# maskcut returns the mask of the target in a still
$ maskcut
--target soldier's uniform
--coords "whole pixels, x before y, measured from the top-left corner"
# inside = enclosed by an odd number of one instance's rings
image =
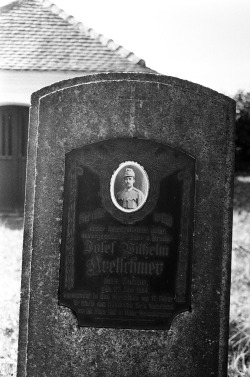
[[[126,188],[118,192],[116,196],[117,201],[120,206],[126,209],[135,209],[142,204],[142,203],[144,199],[144,194],[138,189],[134,187],[131,187],[131,189],[126,189]],[[135,174],[133,170],[134,169],[128,168],[125,171],[124,178],[127,177],[131,177],[135,178]]]
[[[138,207],[143,201],[144,197],[144,195],[140,190],[133,187],[132,189],[128,191],[125,189],[117,193],[117,201],[120,206],[126,209],[134,209]]]

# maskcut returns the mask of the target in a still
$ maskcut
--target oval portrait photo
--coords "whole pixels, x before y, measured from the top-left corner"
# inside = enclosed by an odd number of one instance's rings
[[[111,179],[110,186],[111,199],[116,207],[125,212],[133,212],[139,210],[144,204],[146,202],[149,190],[149,181],[148,176],[146,172],[142,166],[136,162],[127,161],[120,164],[119,166],[114,172]]]

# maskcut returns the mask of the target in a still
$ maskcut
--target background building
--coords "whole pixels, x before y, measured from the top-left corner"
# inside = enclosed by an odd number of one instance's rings
[[[132,53],[77,21],[56,6],[46,0],[19,0],[1,8],[0,17],[0,116],[0,212],[18,212],[23,211],[25,180],[26,152],[27,143],[29,107],[31,93],[43,87],[62,80],[83,75],[101,72],[155,72],[145,66],[145,61],[137,57]]]

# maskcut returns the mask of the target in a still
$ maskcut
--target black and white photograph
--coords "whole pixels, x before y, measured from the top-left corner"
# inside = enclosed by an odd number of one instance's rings
[[[142,166],[135,162],[123,162],[114,173],[111,179],[110,187],[111,197],[114,204],[120,209],[125,212],[133,212],[139,210],[143,205],[146,201],[148,195],[149,187],[149,180],[146,172]]]
[[[250,91],[250,0],[125,0],[0,0],[0,377],[101,377],[212,377],[250,377]]]

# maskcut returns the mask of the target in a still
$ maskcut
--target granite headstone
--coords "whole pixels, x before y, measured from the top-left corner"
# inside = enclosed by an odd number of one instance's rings
[[[186,81],[154,74],[110,73],[82,77],[58,83],[34,93],[32,97],[27,177],[21,309],[19,344],[18,377],[30,376],[117,376],[226,377],[230,273],[232,194],[235,102],[209,89]]]

